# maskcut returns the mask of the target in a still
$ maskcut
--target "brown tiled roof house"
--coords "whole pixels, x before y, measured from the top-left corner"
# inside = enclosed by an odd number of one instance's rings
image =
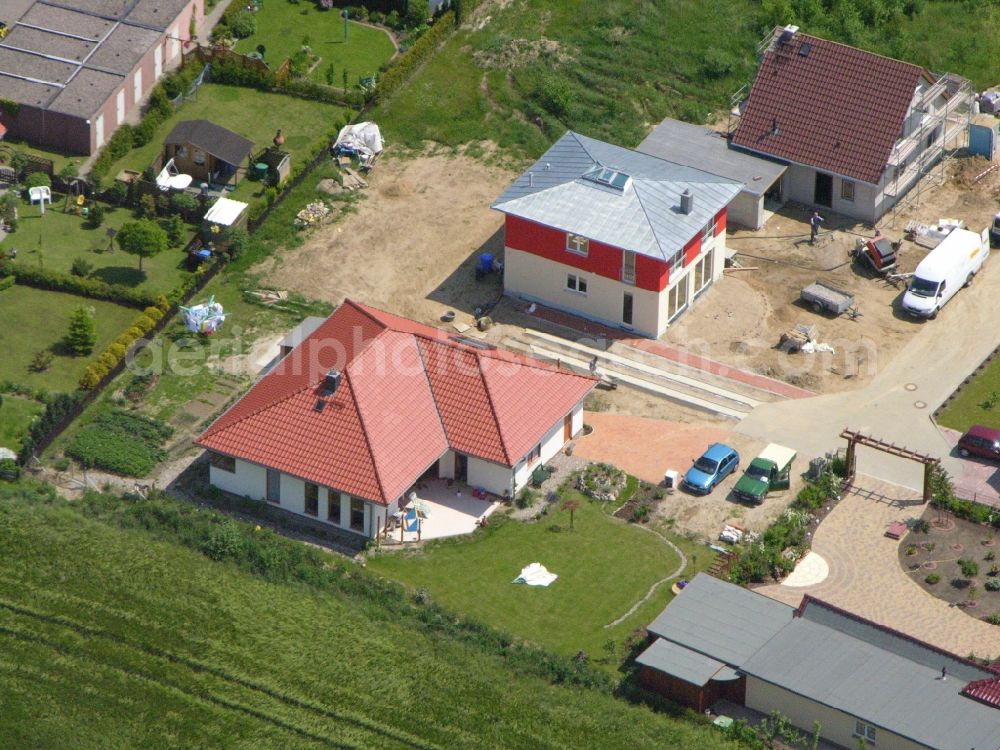
[[[790,165],[783,179],[782,198],[828,208],[872,223],[880,219],[956,142],[968,124],[972,92],[969,82],[952,75],[936,76],[925,68],[798,32],[796,27],[777,28],[762,56],[757,73],[731,141],[733,147],[779,159]]]

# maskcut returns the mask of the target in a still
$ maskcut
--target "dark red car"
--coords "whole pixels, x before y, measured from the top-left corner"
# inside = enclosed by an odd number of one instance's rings
[[[974,425],[959,439],[957,447],[960,455],[966,457],[973,455],[989,459],[1000,461],[1000,430],[980,425]]]

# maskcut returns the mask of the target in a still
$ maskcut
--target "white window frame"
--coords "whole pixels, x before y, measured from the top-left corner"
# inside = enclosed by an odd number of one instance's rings
[[[715,215],[702,231],[702,243],[703,245],[714,240],[715,234],[717,227],[717,221]]]
[[[841,199],[853,203],[855,199],[855,185],[854,181],[842,179],[841,182]]]
[[[684,277],[667,290],[667,309],[668,323],[673,321],[687,309],[690,304],[689,287],[689,275],[685,273]],[[676,303],[683,284],[683,304],[675,305],[675,308],[671,314],[671,295]]]
[[[693,272],[694,276],[694,296],[696,297],[708,288],[713,282],[713,272],[715,248],[711,248],[695,261]],[[699,273],[701,277],[701,285],[698,284],[699,280]]]
[[[636,284],[636,252],[624,250],[623,253],[623,258],[621,278],[622,283],[632,285]]]
[[[589,255],[589,239],[585,237],[567,231],[566,236],[566,250],[571,253],[585,257]]]
[[[680,249],[669,261],[669,271],[672,273],[679,268],[683,268],[683,265],[686,252],[684,248]]]
[[[566,285],[566,290],[578,294],[587,295],[588,291],[588,283],[586,278],[581,275],[569,273],[571,274],[567,274]]]
[[[856,720],[853,736],[863,738],[868,744],[876,744],[876,727],[861,720]]]

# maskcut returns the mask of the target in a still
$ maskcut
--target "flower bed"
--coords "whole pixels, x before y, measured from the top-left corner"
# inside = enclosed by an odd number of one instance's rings
[[[577,481],[577,488],[584,494],[593,499],[604,501],[616,501],[626,484],[627,476],[625,472],[609,464],[601,463],[589,464],[579,475]]]

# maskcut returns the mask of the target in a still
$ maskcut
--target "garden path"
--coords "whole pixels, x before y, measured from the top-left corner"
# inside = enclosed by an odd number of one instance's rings
[[[892,521],[915,521],[925,508],[919,501],[919,493],[866,475],[859,475],[855,486],[821,523],[814,536],[812,549],[826,560],[829,566],[829,577],[811,586],[793,587],[777,584],[758,587],[755,591],[796,607],[806,594],[961,656],[975,655],[994,658],[1000,655],[1000,628],[973,617],[924,591],[898,563],[898,541],[884,536],[885,529]]]

